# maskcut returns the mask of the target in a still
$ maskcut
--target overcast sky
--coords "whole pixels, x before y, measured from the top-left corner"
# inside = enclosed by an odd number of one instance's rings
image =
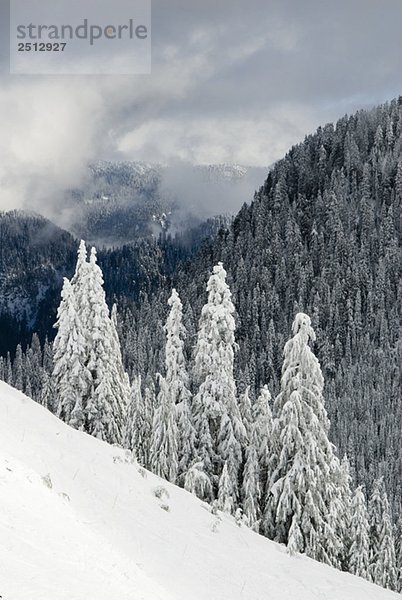
[[[201,163],[225,162],[265,166],[280,158],[291,146],[320,125],[362,108],[392,99],[402,92],[402,0],[153,0],[152,35],[153,63],[151,75],[131,76],[12,76],[7,74],[7,57],[3,51],[0,96],[0,209],[35,203],[35,198],[56,197],[61,189],[78,183],[88,161],[103,158],[172,162],[180,160]],[[7,46],[6,3],[1,0],[2,47]]]

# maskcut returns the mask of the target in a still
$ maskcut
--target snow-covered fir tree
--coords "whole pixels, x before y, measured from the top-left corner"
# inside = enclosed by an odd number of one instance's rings
[[[41,375],[41,385],[40,394],[38,400],[40,404],[52,412],[54,412],[54,401],[56,396],[56,392],[54,386],[53,378],[43,369]]]
[[[147,468],[149,464],[149,453],[150,435],[151,431],[148,426],[145,405],[141,387],[141,375],[133,378],[129,400],[124,440],[124,447],[133,451],[137,461],[141,466]]]
[[[24,387],[23,363],[23,356],[21,344],[17,344],[16,353],[14,362],[13,367],[13,385],[17,390],[23,391]]]
[[[52,377],[53,385],[57,395],[57,415],[68,424],[71,424],[73,410],[78,407],[86,400],[91,379],[91,375],[86,365],[86,343],[82,332],[83,328],[79,314],[79,310],[73,288],[69,280],[65,278],[61,295],[62,299],[58,311],[58,319],[56,324],[57,334],[53,345],[54,359],[54,367]],[[82,422],[77,424],[78,429],[85,427],[83,418]]]
[[[257,532],[259,531],[260,521],[261,485],[260,467],[258,454],[258,450],[260,439],[257,428],[257,423],[253,423],[251,427],[250,437],[246,451],[246,459],[243,472],[242,493],[242,501],[243,513],[247,523],[251,528]]]
[[[342,570],[348,571],[350,545],[351,547],[351,514],[352,494],[351,485],[350,464],[347,455],[344,455],[342,460],[339,474],[340,478],[338,483],[339,489],[339,498],[341,503],[340,508],[340,517],[338,520],[339,532],[339,536],[343,543],[340,560]]]
[[[204,471],[204,466],[203,462],[197,462],[189,468],[186,474],[184,484],[184,489],[202,499],[211,500],[212,498],[213,492],[210,479]]]
[[[383,519],[384,507],[383,502],[384,483],[382,477],[374,481],[372,492],[368,505],[368,515],[370,530],[370,564],[369,568],[371,577],[375,582],[375,577],[374,573],[376,569],[377,561],[380,549],[382,535]]]
[[[389,511],[389,510],[384,513],[383,523],[382,538],[376,566],[373,572],[373,578],[374,582],[383,587],[394,591],[398,591],[398,571],[396,563],[395,543],[394,539],[393,528]]]
[[[123,367],[119,342],[116,329],[106,304],[102,273],[97,263],[95,248],[91,250],[90,262],[87,261],[85,242],[80,242],[76,270],[71,282],[65,279],[56,326],[58,330],[54,345],[54,358],[53,381],[58,397],[58,414],[65,422],[78,429],[83,429],[93,435],[110,443],[122,444],[123,432],[129,393],[128,379]]]
[[[240,470],[243,458],[242,448],[242,444],[236,434],[233,420],[230,415],[230,409],[223,411],[220,423],[220,427],[218,437],[217,454],[220,460],[225,461],[231,481],[233,498],[236,503],[239,499],[239,486]],[[246,444],[246,437],[245,430],[241,431],[243,444]],[[240,430],[238,429],[238,435]]]
[[[369,572],[372,581],[378,585],[396,591],[398,578],[396,560],[394,536],[389,505],[384,483],[383,478],[379,478],[374,482],[372,494],[370,498],[368,510],[370,529],[370,559]]]
[[[285,344],[281,384],[281,391],[275,402],[275,419],[273,432],[274,454],[274,467],[269,485],[265,515],[265,529],[268,536],[288,545],[291,526],[292,530],[292,551],[305,552],[308,556],[335,566],[339,566],[339,552],[340,540],[336,540],[335,526],[338,516],[333,514],[336,496],[339,492],[336,486],[335,471],[336,463],[332,446],[328,439],[329,424],[323,398],[323,378],[318,360],[308,345],[316,340],[309,316],[299,312],[296,316],[292,327],[293,337]],[[297,539],[300,547],[295,546]]]
[[[210,477],[213,486],[216,490],[223,466],[226,461],[234,495],[238,498],[238,478],[242,457],[241,446],[246,438],[246,432],[241,417],[237,399],[237,391],[233,372],[234,354],[236,348],[235,333],[234,307],[231,298],[231,293],[226,282],[226,272],[221,263],[215,266],[207,284],[208,300],[202,309],[199,325],[198,337],[195,352],[194,378],[197,391],[192,404],[198,445],[197,450],[198,457],[203,463],[206,474]]]
[[[240,412],[243,424],[245,429],[247,441],[251,438],[252,432],[252,425],[253,421],[252,412],[252,408],[250,396],[250,386],[247,386],[244,392],[239,395],[239,404]]]
[[[270,471],[270,467],[272,458],[272,442],[273,420],[270,406],[271,396],[267,385],[264,385],[252,408],[254,426],[253,433],[255,436],[255,445],[257,452],[260,476],[260,485],[261,495],[265,495],[267,486],[268,475]]]
[[[183,313],[182,304],[177,292],[174,288],[168,301],[170,309],[165,328],[166,337],[165,360],[166,373],[165,378],[167,387],[171,396],[171,401],[174,408],[177,423],[178,469],[179,482],[184,483],[185,476],[188,469],[195,460],[195,431],[192,421],[190,406],[191,394],[189,388],[190,384],[184,352],[184,344],[186,332],[183,322]]]
[[[179,483],[183,484],[187,471],[196,459],[196,436],[195,429],[192,422],[192,416],[189,403],[183,400],[180,404],[176,405],[176,414],[178,437],[178,471]]]
[[[176,482],[178,470],[178,436],[175,409],[170,391],[165,378],[159,375],[159,392],[157,398],[157,406],[154,414],[153,423],[150,452],[150,467],[153,472],[159,476],[173,483]]]
[[[367,507],[365,497],[360,485],[356,490],[353,498],[351,508],[351,539],[352,541],[349,553],[349,571],[353,574],[364,578],[370,580],[370,574],[369,570],[370,560],[370,541],[368,515]]]
[[[300,550],[303,546],[304,542],[302,532],[299,525],[299,520],[296,514],[294,514],[292,520],[289,532],[287,547],[287,550],[290,555],[293,556],[300,552]]]
[[[88,361],[87,366],[91,373],[92,379],[91,393],[87,401],[85,412],[88,433],[112,443],[122,444],[129,393],[129,385],[128,378],[123,368],[120,347],[117,332],[106,303],[102,272],[97,263],[96,250],[92,247],[88,267],[85,271],[86,281],[82,282],[82,289],[88,293],[87,306],[88,313],[82,316],[85,324],[88,355]]]
[[[234,514],[234,503],[233,498],[234,494],[232,481],[230,475],[228,467],[225,461],[219,481],[217,503],[217,507],[222,511],[230,514]]]

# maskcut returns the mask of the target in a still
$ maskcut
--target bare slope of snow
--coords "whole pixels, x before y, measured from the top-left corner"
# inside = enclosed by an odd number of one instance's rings
[[[283,548],[243,527],[239,528],[229,516],[212,516],[208,506],[186,492],[161,480],[130,462],[125,452],[67,427],[44,409],[0,381],[0,594],[4,600],[348,600],[390,600],[398,596],[350,575],[342,573],[303,557],[290,558]]]

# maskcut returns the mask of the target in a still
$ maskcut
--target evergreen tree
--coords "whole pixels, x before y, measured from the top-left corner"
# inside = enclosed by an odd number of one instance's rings
[[[192,417],[190,407],[188,402],[184,400],[176,406],[177,433],[178,437],[178,471],[179,483],[183,484],[188,470],[197,458],[196,448],[196,436],[195,429],[192,423]]]
[[[166,372],[166,384],[171,396],[171,402],[174,407],[177,424],[178,466],[178,473],[180,482],[184,482],[185,474],[195,458],[195,431],[192,421],[190,406],[191,394],[189,390],[189,378],[186,367],[184,352],[184,343],[186,332],[182,320],[183,315],[181,300],[174,288],[168,301],[170,310],[165,327],[166,337],[165,362]]]
[[[10,353],[7,353],[6,370],[6,383],[7,383],[11,386],[13,386],[13,370],[10,355]]]
[[[370,560],[369,571],[372,581],[378,585],[396,591],[397,587],[397,570],[394,538],[389,505],[385,488],[383,478],[375,480],[371,497],[369,503],[370,541]]]
[[[130,394],[124,440],[124,447],[134,451],[138,463],[144,467],[148,467],[149,457],[149,432],[141,386],[141,376],[136,376],[133,381]]]
[[[243,424],[245,429],[247,441],[251,439],[252,431],[252,424],[253,420],[252,415],[252,409],[250,395],[250,386],[247,386],[243,394],[240,394],[239,399],[239,404],[240,412]]]
[[[383,479],[379,478],[374,481],[372,493],[368,505],[368,515],[370,530],[370,560],[369,571],[373,582],[377,583],[375,580],[375,573],[382,540],[382,533],[384,512],[383,499],[384,486]]]
[[[352,542],[349,554],[349,571],[353,574],[364,578],[370,580],[369,567],[369,555],[370,551],[369,530],[369,526],[367,509],[365,497],[361,487],[357,487],[352,501],[351,512],[352,517],[351,526],[351,538]]]
[[[308,315],[298,313],[292,326],[293,338],[285,344],[281,384],[281,391],[275,402],[276,419],[274,425],[274,468],[269,487],[265,517],[265,531],[277,541],[288,544],[292,522],[294,531],[292,551],[304,552],[311,557],[337,567],[340,540],[336,541],[335,523],[337,518],[334,514],[337,491],[334,470],[336,463],[334,459],[333,448],[328,439],[329,424],[322,395],[324,382],[319,363],[309,346],[309,342],[315,342],[315,336]],[[293,517],[297,518],[297,528]],[[296,548],[296,538],[300,545]]]
[[[43,360],[42,364],[43,368],[46,372],[46,373],[51,374],[53,370],[53,347],[51,343],[50,345],[48,338],[46,337],[43,348]]]
[[[24,379],[23,372],[23,356],[22,349],[20,344],[18,344],[16,349],[16,353],[13,365],[13,386],[18,390],[23,391],[24,387],[23,380]]]
[[[58,319],[55,326],[58,330],[54,343],[54,365],[52,380],[57,397],[57,416],[70,425],[72,413],[76,403],[80,404],[88,389],[90,378],[90,373],[85,364],[85,340],[81,334],[82,326],[80,321],[73,289],[69,280],[65,278],[62,293],[62,299],[58,311]]]
[[[339,518],[338,523],[339,538],[343,543],[340,559],[342,570],[348,571],[349,554],[351,543],[351,508],[352,500],[351,485],[350,464],[346,454],[342,460],[341,464],[339,486],[339,496],[341,503],[338,514]]]
[[[299,553],[304,544],[303,537],[299,524],[299,520],[296,515],[297,514],[293,515],[291,526],[289,531],[289,535],[287,547],[287,552],[292,556]]]
[[[217,505],[220,510],[227,513],[232,514],[234,513],[234,508],[233,495],[234,495],[232,483],[227,464],[225,461],[219,481],[218,492]]]
[[[29,360],[29,375],[28,373],[29,380],[32,390],[32,396],[35,401],[40,401],[42,380],[42,370],[43,358],[41,344],[38,336],[35,332],[32,336],[31,345],[27,348],[26,355],[26,359]],[[27,366],[28,368],[28,361]]]
[[[259,444],[259,437],[256,424],[252,425],[250,441],[246,451],[246,460],[243,473],[242,496],[242,500],[243,512],[249,526],[257,532],[259,531],[260,519],[260,505],[261,499],[260,476],[260,468],[257,449]]]
[[[96,250],[92,247],[89,265],[84,271],[85,281],[78,279],[76,284],[81,291],[87,291],[88,297],[88,313],[85,321],[88,356],[87,367],[91,373],[92,379],[91,393],[84,408],[87,423],[86,427],[89,433],[111,443],[122,444],[129,393],[129,387],[128,378],[123,368],[120,347],[117,332],[106,303],[102,272],[97,263]],[[85,311],[81,317],[84,322]]]
[[[58,331],[54,344],[54,356],[53,381],[58,398],[58,406],[57,413],[65,422],[78,429],[82,429],[93,435],[110,443],[122,443],[128,396],[128,379],[123,368],[118,336],[113,321],[110,317],[105,298],[102,273],[97,264],[95,248],[92,249],[89,263],[87,262],[85,243],[81,241],[79,249],[76,270],[71,283],[65,278],[56,326]]]
[[[213,492],[210,480],[204,471],[204,466],[202,462],[199,462],[192,465],[188,470],[185,477],[184,489],[202,499],[206,499],[211,500]]]
[[[233,425],[233,421],[230,417],[229,413],[225,410],[222,414],[218,436],[218,455],[219,459],[225,462],[231,481],[231,486],[233,497],[233,501],[236,502],[239,500],[239,483],[240,469],[242,462],[242,448],[241,444],[236,436]],[[244,442],[245,442],[245,431],[242,433]]]
[[[373,579],[378,585],[396,592],[398,588],[398,571],[396,563],[395,546],[392,523],[391,522],[389,511],[384,512],[382,539],[376,567],[373,573]]]
[[[271,395],[266,384],[264,385],[252,409],[254,425],[253,433],[255,436],[255,445],[258,457],[260,476],[260,486],[261,492],[265,492],[267,487],[267,482],[269,478],[271,462],[273,421],[272,414],[270,407]]]
[[[234,335],[235,330],[234,309],[229,288],[226,282],[226,272],[220,262],[214,269],[207,286],[208,300],[201,313],[195,356],[194,378],[198,389],[193,401],[194,423],[197,431],[198,443],[197,454],[204,464],[205,471],[215,486],[219,480],[224,461],[227,461],[234,495],[238,495],[238,479],[241,460],[241,443],[245,440],[246,434],[237,402],[237,392],[233,373],[234,353],[236,347]]]
[[[178,467],[177,428],[175,410],[170,392],[165,379],[159,374],[159,391],[157,399],[157,407],[154,414],[150,453],[150,469],[157,475],[164,478],[172,483],[176,482]]]

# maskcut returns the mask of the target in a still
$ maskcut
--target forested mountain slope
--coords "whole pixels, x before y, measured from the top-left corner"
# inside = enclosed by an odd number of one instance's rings
[[[201,600],[208,598],[216,600],[314,600],[318,598],[329,600],[390,600],[399,596],[357,577],[341,572],[302,556],[289,557],[284,547],[269,541],[244,526],[239,527],[233,518],[219,512],[211,513],[211,507],[189,493],[138,467],[129,453],[68,427],[45,409],[0,381],[0,561],[1,565],[0,592],[4,599],[57,600]]]
[[[181,231],[195,227],[218,212],[232,215],[236,213],[242,202],[250,197],[266,175],[267,169],[242,167],[238,165],[194,165],[186,163],[175,165],[152,164],[137,162],[121,162],[101,161],[89,166],[87,176],[80,187],[67,196],[69,218],[62,220],[61,224],[78,237],[101,246],[113,247],[156,236],[160,233]]]
[[[1,333],[0,354],[14,349],[17,343],[26,343],[31,339],[32,331],[48,331],[53,325],[54,315],[50,313],[49,306],[56,305],[59,294],[63,276],[71,273],[75,260],[77,244],[72,236],[39,215],[23,212],[13,211],[8,213],[0,213],[0,327]]]
[[[250,385],[253,393],[266,383],[277,394],[283,348],[295,313],[301,311],[311,315],[317,336],[316,353],[322,365],[326,382],[325,395],[332,426],[332,437],[342,454],[347,451],[359,482],[371,486],[374,476],[383,475],[395,509],[400,511],[401,497],[402,448],[400,442],[400,424],[402,420],[402,404],[400,396],[400,369],[401,359],[400,326],[401,308],[400,257],[402,184],[402,102],[394,101],[370,111],[343,118],[335,125],[327,125],[290,150],[286,157],[275,165],[251,206],[244,206],[227,232],[221,233],[216,240],[205,245],[192,263],[179,269],[175,282],[183,302],[189,336],[188,353],[190,357],[197,322],[206,297],[205,282],[213,265],[222,260],[227,271],[238,314],[237,341],[239,345],[236,369],[239,391]],[[130,371],[145,376],[161,370],[161,323],[166,313],[167,289],[156,298],[146,299],[139,308],[126,312],[123,343]]]
[[[43,343],[46,334],[51,340],[55,334],[53,327],[56,317],[63,277],[70,277],[74,271],[78,242],[73,236],[40,215],[21,211],[12,211],[5,213],[0,212],[0,330],[2,334],[0,341],[0,355],[13,354],[18,342],[24,346],[31,341],[32,333],[37,332]],[[139,239],[134,243],[109,250],[103,249],[99,250],[99,261],[105,276],[106,293],[110,302],[119,299],[130,303],[138,301],[140,294],[150,295],[169,284],[170,276],[181,262],[189,259],[197,250],[205,239],[216,236],[219,229],[229,222],[225,217],[218,217],[208,220],[194,228],[185,230],[172,237],[168,235],[147,240]]]

